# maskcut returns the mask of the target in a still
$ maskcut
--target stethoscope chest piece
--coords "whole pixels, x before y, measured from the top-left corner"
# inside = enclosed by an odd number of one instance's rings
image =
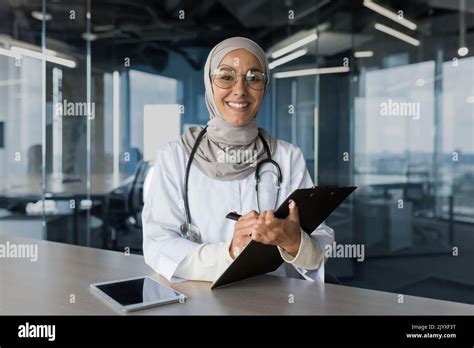
[[[190,240],[194,242],[198,242],[200,238],[200,232],[198,227],[190,223],[185,223],[180,226],[180,231],[183,237]]]

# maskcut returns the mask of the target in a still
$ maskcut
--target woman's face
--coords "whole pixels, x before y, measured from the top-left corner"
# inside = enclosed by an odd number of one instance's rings
[[[256,115],[264,98],[264,88],[257,90],[248,86],[245,81],[245,76],[249,70],[257,70],[263,73],[263,68],[257,58],[251,53],[244,49],[240,49],[229,52],[224,57],[219,65],[220,69],[234,70],[238,76],[236,84],[227,89],[219,87],[214,80],[212,84],[214,99],[218,109],[224,120],[233,125],[238,126],[242,126],[250,122]]]

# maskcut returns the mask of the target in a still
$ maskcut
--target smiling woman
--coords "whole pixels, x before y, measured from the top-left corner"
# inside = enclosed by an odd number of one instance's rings
[[[255,117],[263,101],[265,84],[265,76],[262,72],[263,68],[256,56],[244,49],[239,49],[230,52],[223,58],[218,68],[214,70],[212,88],[215,102],[222,117],[225,121],[236,126],[240,126],[246,124]]]
[[[210,115],[207,127],[189,127],[179,141],[169,143],[158,151],[154,175],[142,214],[144,235],[144,260],[157,272],[169,279],[174,276],[186,279],[211,281],[216,279],[251,240],[265,244],[276,245],[282,258],[286,261],[275,273],[281,275],[323,281],[325,258],[322,251],[334,241],[333,230],[321,223],[309,236],[299,225],[298,209],[293,201],[289,206],[290,214],[286,219],[275,218],[273,211],[295,189],[313,187],[301,150],[292,144],[275,139],[263,129],[258,127],[256,118],[268,87],[268,64],[265,52],[254,42],[239,36],[222,41],[212,49],[204,66],[205,99]],[[232,211],[241,212],[243,216],[235,223],[225,218],[226,214]],[[222,156],[236,153],[252,154],[251,159],[245,156]],[[276,192],[276,199],[270,194]]]
[[[216,159],[223,149],[227,151],[231,150],[257,153],[256,160],[260,161],[268,157],[265,147],[267,142],[271,156],[275,153],[277,141],[264,130],[258,128],[256,117],[266,92],[269,79],[263,78],[268,75],[268,64],[266,56],[262,49],[254,42],[246,38],[236,37],[223,41],[214,47],[209,55],[204,68],[205,100],[210,113],[210,120],[204,136],[196,152],[194,162],[198,168],[209,176],[221,180],[230,180],[243,178],[253,172],[255,166],[251,167],[246,163],[216,163]],[[190,127],[183,136],[183,140],[186,150],[190,154],[202,129],[198,127]],[[260,72],[261,82],[255,83],[255,73]],[[265,139],[265,143],[259,138],[259,134]],[[238,77],[245,76],[245,79]]]

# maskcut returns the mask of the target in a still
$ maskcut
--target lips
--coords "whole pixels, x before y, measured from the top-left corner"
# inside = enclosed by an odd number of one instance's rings
[[[250,103],[246,102],[233,102],[227,101],[226,104],[227,105],[231,108],[237,110],[246,110],[250,105]]]

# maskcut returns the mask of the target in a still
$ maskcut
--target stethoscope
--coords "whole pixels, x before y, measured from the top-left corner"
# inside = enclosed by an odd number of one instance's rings
[[[182,236],[192,241],[198,241],[200,238],[200,233],[199,228],[191,223],[191,217],[188,198],[188,187],[189,175],[193,159],[201,141],[207,130],[207,126],[201,130],[191,151],[187,164],[185,176],[185,184],[184,189],[185,193],[184,198],[184,205],[186,222],[181,225],[180,229]],[[259,133],[259,137],[263,144],[268,158],[259,162],[256,166],[255,172],[257,209],[260,213],[259,195],[259,191],[258,189],[261,178],[261,174],[268,172],[275,174],[273,171],[267,170],[260,174],[261,169],[264,164],[271,164],[277,169],[277,184],[276,182],[277,192],[274,207],[275,208],[278,201],[282,179],[281,167],[271,157],[271,153],[268,144],[262,135]]]

